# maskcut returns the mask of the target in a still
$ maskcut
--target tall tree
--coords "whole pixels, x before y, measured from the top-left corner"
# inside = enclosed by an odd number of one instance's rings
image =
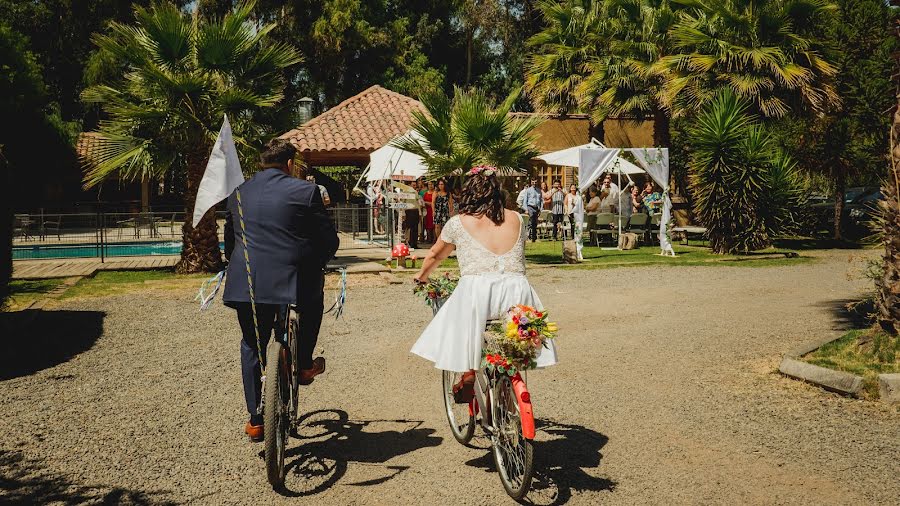
[[[84,179],[86,187],[96,185],[112,174],[131,180],[151,180],[173,170],[186,172],[187,186],[184,196],[186,216],[179,272],[220,269],[221,261],[214,212],[207,213],[195,229],[190,223],[197,191],[209,153],[224,114],[228,114],[246,166],[251,166],[255,151],[274,133],[265,119],[266,111],[280,102],[284,85],[282,70],[302,61],[298,52],[286,44],[272,42],[268,35],[273,25],[258,26],[250,21],[253,2],[243,4],[220,20],[201,19],[198,23],[171,3],[155,3],[149,8],[135,7],[135,24],[112,23],[107,32],[93,37],[100,51],[96,57],[114,62],[122,71],[106,81],[94,84],[82,94],[86,102],[99,104],[108,117],[99,130],[99,154],[87,167]]]

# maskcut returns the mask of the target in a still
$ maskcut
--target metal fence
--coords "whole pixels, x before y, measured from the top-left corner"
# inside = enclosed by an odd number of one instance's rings
[[[127,256],[180,255],[185,212],[167,212],[133,213],[23,213],[14,215],[13,260],[64,258],[99,258]],[[363,206],[348,206],[328,209],[340,236],[342,249],[391,247],[394,237],[395,213]],[[219,211],[216,215],[220,243],[224,241],[225,212]]]

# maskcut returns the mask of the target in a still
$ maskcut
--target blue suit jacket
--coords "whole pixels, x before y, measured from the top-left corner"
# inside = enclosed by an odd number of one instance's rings
[[[256,303],[280,304],[297,303],[299,290],[304,290],[304,276],[321,276],[322,270],[337,250],[339,243],[338,236],[316,185],[290,176],[278,169],[271,168],[260,171],[240,186],[255,298]],[[243,242],[241,238],[236,193],[228,197],[225,231],[225,254],[229,262],[223,299],[225,303],[250,302]],[[321,290],[320,280],[306,285]]]

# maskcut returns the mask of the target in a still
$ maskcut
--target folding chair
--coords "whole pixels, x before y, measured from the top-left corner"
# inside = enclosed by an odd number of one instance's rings
[[[600,236],[609,236],[611,240],[616,232],[611,227],[615,221],[616,215],[612,213],[600,213],[596,215],[596,223],[594,227],[590,232],[591,242],[594,242],[598,247],[600,244]]]
[[[550,237],[552,226],[552,214],[550,210],[541,210],[538,219],[538,235],[544,238]]]
[[[639,242],[643,242],[648,230],[646,226],[649,218],[647,214],[643,213],[635,213],[630,218],[627,231],[636,234],[638,237]]]

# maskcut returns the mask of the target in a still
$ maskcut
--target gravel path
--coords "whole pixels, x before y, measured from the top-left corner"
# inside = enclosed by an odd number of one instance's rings
[[[190,289],[149,289],[132,295],[68,301],[38,321],[26,337],[39,350],[55,349],[51,368],[27,358],[17,367],[29,373],[0,381],[0,397],[6,400],[0,437],[0,500],[127,503],[290,504],[309,498],[320,504],[502,504],[509,502],[494,471],[484,438],[475,440],[476,449],[458,445],[448,431],[442,411],[438,372],[407,352],[430,315],[405,285],[390,285],[376,278],[358,278],[351,287],[345,321],[325,321],[320,342],[330,363],[327,374],[302,393],[306,417],[289,451],[288,498],[274,494],[266,485],[260,445],[247,443],[241,430],[245,420],[238,362],[238,331],[233,313],[219,304],[207,313],[198,314]],[[670,504],[674,503],[899,504],[900,414],[875,403],[838,397],[775,374],[782,353],[804,342],[842,331],[833,309],[868,286],[865,280],[848,279],[848,252],[831,252],[814,264],[766,268],[696,267],[593,270],[534,269],[531,279],[560,326],[560,366],[531,374],[529,382],[541,426],[535,446],[540,477],[531,499],[540,504]]]

